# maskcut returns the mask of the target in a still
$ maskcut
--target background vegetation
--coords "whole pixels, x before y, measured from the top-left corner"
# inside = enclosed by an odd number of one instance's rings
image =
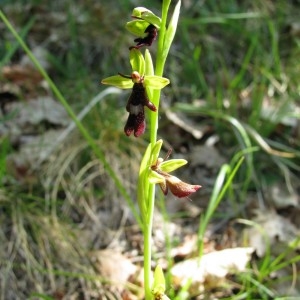
[[[128,48],[132,43],[131,36],[126,34],[122,26],[130,17],[131,10],[138,5],[144,5],[156,12],[160,10],[160,1],[140,3],[133,1],[76,1],[33,1],[2,1],[2,10],[69,103],[105,159],[105,164],[66,114],[48,83],[33,66],[20,45],[4,23],[0,21],[0,99],[1,103],[0,126],[0,296],[4,299],[141,299],[141,284],[137,276],[126,280],[125,288],[114,284],[124,279],[116,276],[114,263],[110,268],[104,263],[110,258],[120,266],[129,257],[131,264],[123,268],[139,267],[142,250],[141,235],[133,213],[138,167],[146,144],[145,140],[125,137],[123,129],[127,116],[125,105],[128,94],[99,85],[100,80],[117,72],[128,73]],[[190,199],[179,200],[171,196],[164,201],[159,201],[154,239],[155,259],[169,265],[198,255],[197,246],[202,242],[205,253],[216,250],[249,246],[255,250],[246,271],[233,275],[228,274],[219,284],[203,284],[185,294],[181,286],[168,279],[169,293],[178,299],[290,299],[299,297],[299,224],[300,88],[300,5],[299,1],[194,1],[183,1],[178,31],[166,67],[166,75],[171,81],[171,86],[165,89],[162,101],[160,135],[176,156],[188,159],[191,165],[183,175],[189,182],[203,185],[202,191]],[[224,164],[232,169],[241,155],[246,158],[225,195],[221,193],[225,180],[218,187],[216,179]],[[209,226],[203,238],[200,223],[216,192],[219,197],[217,210],[209,218]],[[186,239],[195,237],[194,248],[185,253],[179,251],[179,245],[186,245]],[[121,181],[122,188],[116,187],[114,175]]]

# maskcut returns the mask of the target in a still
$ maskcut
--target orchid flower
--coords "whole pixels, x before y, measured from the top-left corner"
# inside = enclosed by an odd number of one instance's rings
[[[117,75],[106,78],[101,81],[101,83],[115,86],[119,88],[126,89],[132,88],[132,92],[127,102],[126,109],[129,113],[128,119],[124,128],[124,132],[129,137],[133,131],[135,137],[142,135],[145,131],[146,126],[144,108],[145,106],[155,113],[158,110],[155,106],[149,99],[147,91],[147,88],[154,89],[161,89],[169,83],[169,79],[159,76],[145,74],[145,70],[151,69],[151,66],[146,66],[145,59],[139,50],[132,48],[130,52],[130,62],[132,67],[132,71],[131,75],[124,75],[120,73]]]
[[[162,140],[158,140],[156,144],[153,149],[150,168],[149,179],[150,183],[160,184],[159,185],[164,194],[167,195],[169,190],[170,190],[172,194],[179,198],[186,197],[190,195],[200,189],[202,187],[199,185],[194,185],[184,182],[177,177],[169,174],[169,173],[188,163],[185,159],[173,159],[167,160],[171,152],[170,149],[165,159],[158,157],[158,154],[162,145]]]
[[[139,37],[134,40],[137,44],[129,48],[130,50],[133,48],[138,49],[144,46],[151,46],[153,42],[157,37],[158,31],[160,28],[161,23],[161,19],[157,16],[151,11],[143,7],[138,7],[133,10],[132,15],[133,21],[127,22],[126,26],[127,30]]]

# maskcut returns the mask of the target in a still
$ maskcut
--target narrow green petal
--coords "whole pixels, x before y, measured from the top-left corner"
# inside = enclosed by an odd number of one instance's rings
[[[171,82],[168,80],[170,79],[159,76],[152,75],[154,76],[145,76],[144,82],[146,86],[147,86],[154,89],[161,89],[163,88]]]
[[[157,141],[153,147],[151,154],[151,157],[150,166],[154,165],[156,163],[159,156],[160,151],[163,143],[163,140],[161,139]]]
[[[142,77],[145,73],[145,61],[143,56],[141,53],[138,49],[132,48],[130,51],[130,63],[132,67],[132,71],[137,71]]]
[[[160,164],[160,167],[161,171],[168,173],[169,173],[187,164],[188,161],[184,159],[172,159],[164,161]]]
[[[149,50],[147,48],[145,51],[145,75],[148,76],[153,76],[154,74],[154,68],[152,58]]]
[[[115,76],[108,77],[102,80],[101,83],[103,84],[110,85],[123,89],[129,89],[133,87],[133,83],[131,79],[122,77],[123,76],[117,75],[113,75]]]

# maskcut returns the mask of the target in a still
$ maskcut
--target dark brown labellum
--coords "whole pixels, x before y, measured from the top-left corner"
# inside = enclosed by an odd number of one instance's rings
[[[149,99],[145,88],[143,83],[143,79],[140,80],[142,82],[134,83],[133,87],[132,92],[127,102],[126,109],[129,113],[128,119],[124,129],[125,134],[129,137],[133,131],[136,138],[144,133],[146,125],[145,126],[145,121],[144,106],[148,107],[150,110],[155,111],[157,110],[155,106]]]
[[[131,111],[128,117],[126,124],[124,128],[124,131],[127,136],[130,136],[133,131],[135,135],[133,136],[138,137],[144,133],[146,125],[145,121],[144,108],[142,105],[141,105],[130,107]]]
[[[151,24],[145,29],[144,33],[147,33],[147,36],[143,38],[137,38],[133,41],[137,43],[135,46],[131,46],[129,49],[131,50],[133,48],[138,49],[144,46],[151,46],[154,40],[156,40],[156,39],[158,32],[157,28],[153,25]]]

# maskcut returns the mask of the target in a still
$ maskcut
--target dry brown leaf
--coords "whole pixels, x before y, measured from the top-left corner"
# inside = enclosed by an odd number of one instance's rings
[[[221,155],[215,147],[206,145],[202,145],[204,146],[195,146],[190,154],[189,159],[191,167],[199,166],[204,166],[210,169],[219,169],[221,165],[225,163],[226,162],[225,158]]]
[[[202,126],[202,128],[201,129],[201,125],[193,123],[192,121],[183,114],[173,112],[170,110],[166,110],[166,115],[169,120],[174,124],[181,128],[185,131],[189,133],[196,139],[201,139],[208,130],[206,125]]]
[[[24,128],[25,124],[37,125],[43,122],[47,122],[52,125],[59,126],[67,126],[70,120],[63,106],[56,101],[50,97],[40,97],[30,101],[26,103],[19,103],[16,109],[20,112],[15,121],[19,126]]]
[[[176,247],[172,247],[170,255],[173,257],[184,257],[191,254],[195,249],[197,245],[198,237],[196,234],[191,234],[193,235],[189,235],[185,236],[183,243]]]
[[[64,108],[51,97],[39,97],[39,98],[31,100],[27,102],[15,101],[5,108],[11,115],[3,124],[0,124],[0,135],[8,136],[10,139],[12,144],[19,146],[33,139],[33,138],[49,129],[55,129],[64,127],[69,124],[70,120]]]
[[[276,208],[285,208],[290,206],[295,207],[299,206],[299,203],[298,196],[295,190],[291,188],[289,190],[285,182],[282,183],[278,182],[276,183],[270,187],[270,194],[271,200]]]
[[[258,256],[262,257],[265,253],[268,246],[275,251],[276,249],[280,252],[280,247],[274,247],[274,245],[279,245],[279,243],[283,243],[287,245],[293,241],[298,237],[300,233],[298,229],[287,219],[279,215],[273,211],[256,211],[256,216],[253,221],[260,227],[256,226],[246,229],[246,233],[249,238],[249,245],[255,249]]]
[[[34,171],[38,169],[43,162],[48,158],[48,149],[58,138],[63,130],[49,130],[43,134],[35,136],[32,136],[23,143],[18,152],[14,152],[8,155],[6,160],[6,164],[7,172],[15,178],[22,182],[29,182],[34,183],[37,179]]]
[[[7,134],[11,139],[17,138],[23,135],[27,137],[30,135],[34,135],[39,134],[48,128],[58,128],[64,127],[69,124],[70,120],[64,108],[56,101],[50,97],[39,97],[39,98],[31,100],[27,102],[15,101],[8,106],[10,107],[6,107],[7,113],[10,113],[11,115],[7,120],[3,126],[3,130],[1,130],[0,135],[2,132],[3,135]]]
[[[138,268],[127,258],[121,253],[114,249],[104,249],[106,250],[93,251],[91,254],[91,260],[94,262],[96,270],[112,285],[118,288],[122,291],[124,288],[130,277],[137,273]]]
[[[300,299],[300,279],[296,272],[293,274],[294,278],[290,280],[279,280],[277,279],[284,278],[291,278],[292,269],[288,268],[283,268],[281,269],[276,271],[271,274],[273,281],[271,282],[271,286],[268,288],[271,288],[275,291],[277,295],[283,295],[291,297],[291,298],[284,298],[287,299],[293,300]],[[292,298],[293,297],[298,297],[296,298]],[[296,267],[295,270],[297,269]]]
[[[31,82],[29,83],[36,84],[42,81],[43,79],[42,75],[34,68],[30,66],[26,65],[13,65],[11,66],[6,66],[2,68],[2,75],[4,78],[17,84],[21,84]]]
[[[0,136],[8,136],[12,145],[19,149],[8,156],[6,161],[8,173],[21,182],[35,183],[36,179],[33,170],[37,170],[40,166],[49,156],[49,148],[55,144],[62,133],[62,128],[69,124],[70,120],[66,112],[62,106],[51,97],[39,97],[39,98],[24,102],[16,101],[10,103],[8,112],[11,113],[11,117],[7,119],[5,123],[0,124]]]
[[[207,288],[214,288],[220,286],[225,279],[226,275],[245,271],[247,265],[254,250],[252,247],[248,247],[246,248],[238,248],[226,249],[219,251],[213,252],[203,255],[201,259],[195,258],[183,261],[177,264],[171,269],[171,273],[173,276],[174,284],[178,286],[184,286],[190,280],[192,280],[192,290],[200,292]]]

